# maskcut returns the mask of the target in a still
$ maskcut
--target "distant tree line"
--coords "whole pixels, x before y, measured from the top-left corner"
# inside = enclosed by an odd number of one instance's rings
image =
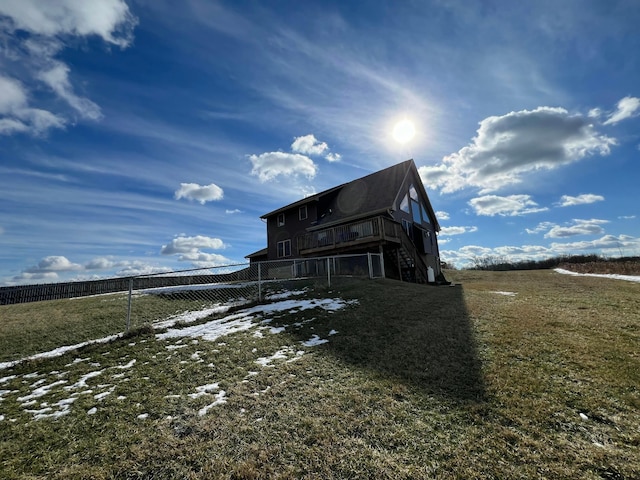
[[[504,256],[480,256],[472,258],[471,263],[466,269],[475,270],[507,271],[516,270],[528,270],[549,269],[558,268],[562,266],[567,266],[589,264],[618,264],[627,266],[632,265],[636,267],[640,267],[640,256],[612,258],[594,254],[590,255],[566,255],[540,260],[526,260],[515,262],[510,261]]]

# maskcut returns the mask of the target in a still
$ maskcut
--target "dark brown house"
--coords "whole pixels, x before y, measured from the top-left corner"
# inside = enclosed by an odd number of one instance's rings
[[[436,231],[441,229],[413,160],[408,160],[388,168],[308,197],[261,216],[267,223],[267,248],[246,256],[252,261],[277,260],[370,252],[383,254],[386,276],[423,283],[445,281],[441,271]]]

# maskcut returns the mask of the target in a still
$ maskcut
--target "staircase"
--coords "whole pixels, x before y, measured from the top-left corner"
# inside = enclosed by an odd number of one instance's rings
[[[411,238],[402,229],[401,239],[401,243],[397,251],[397,256],[391,255],[392,262],[396,265],[400,274],[401,281],[424,284],[428,282],[428,268],[419,254]]]

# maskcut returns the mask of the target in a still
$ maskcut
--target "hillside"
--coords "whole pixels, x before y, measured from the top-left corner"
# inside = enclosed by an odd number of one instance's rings
[[[318,285],[294,284],[272,296],[270,305],[243,307],[191,323],[141,331],[137,337],[89,346],[56,358],[28,362],[0,371],[0,456],[3,478],[490,478],[639,478],[640,385],[640,285],[628,282],[557,274],[551,271],[498,272],[452,271],[446,276],[457,285],[449,287],[428,287],[391,281],[342,280],[330,290]],[[14,327],[11,334],[27,348],[30,340]]]

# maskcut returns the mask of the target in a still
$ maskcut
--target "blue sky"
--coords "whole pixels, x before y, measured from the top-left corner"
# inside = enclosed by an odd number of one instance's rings
[[[75,0],[0,0],[0,285],[106,277],[241,262],[247,254],[266,246],[266,228],[259,216],[308,195],[414,157],[442,227],[439,239],[443,260],[462,266],[484,255],[516,261],[568,254],[640,255],[640,230],[637,195],[640,164],[640,5],[636,0],[498,1],[249,1]],[[405,118],[413,122],[417,135],[404,145],[391,136],[394,125]]]

